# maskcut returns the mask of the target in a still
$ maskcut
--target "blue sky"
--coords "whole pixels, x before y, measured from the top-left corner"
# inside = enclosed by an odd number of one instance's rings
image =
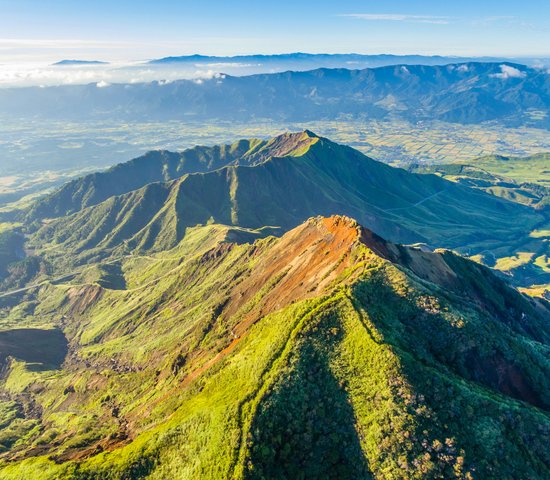
[[[269,2],[258,0],[155,0],[0,0],[0,62],[68,58],[97,58],[109,60],[138,60],[160,56],[196,53],[226,55],[253,53],[275,53],[296,51],[333,53],[337,52],[469,55],[550,56],[550,0],[491,0],[359,1],[349,0],[327,1],[280,0]]]

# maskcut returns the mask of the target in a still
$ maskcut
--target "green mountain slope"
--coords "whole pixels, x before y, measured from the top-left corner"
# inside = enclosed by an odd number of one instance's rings
[[[67,183],[60,189],[43,199],[32,208],[29,215],[30,219],[61,216],[80,210],[85,207],[97,204],[115,195],[123,194],[142,187],[150,183],[171,180],[190,172],[203,171],[223,166],[246,152],[250,146],[247,142],[231,146],[223,146],[215,148],[199,147],[179,153],[164,151],[153,151],[128,162],[116,165],[104,172],[93,173]]]
[[[63,365],[48,356],[31,360],[17,352],[24,335],[7,337],[12,356],[5,361],[1,383],[0,474],[4,478],[155,479],[294,478],[374,478],[549,478],[550,460],[547,447],[550,433],[549,373],[550,312],[548,304],[522,296],[484,267],[443,250],[433,253],[389,243],[345,217],[313,218],[279,238],[270,237],[241,245],[223,242],[229,236],[250,235],[247,231],[216,225],[192,228],[177,247],[163,253],[123,258],[116,273],[124,281],[111,288],[88,282],[84,274],[71,282],[43,286],[14,308],[2,310],[1,329],[62,330],[69,347]]]
[[[261,147],[252,155],[245,155],[243,164],[231,165],[213,171],[189,174],[168,183],[150,185],[126,194],[114,197],[69,216],[50,221],[33,236],[30,243],[34,248],[46,250],[50,256],[87,255],[125,254],[134,251],[158,251],[174,247],[184,236],[187,228],[200,224],[217,223],[255,229],[268,225],[288,230],[313,215],[345,214],[357,218],[360,222],[384,237],[403,243],[424,242],[434,246],[465,248],[474,253],[483,250],[525,241],[529,232],[545,220],[542,215],[530,209],[434,176],[415,175],[372,160],[354,149],[337,144],[306,131],[277,137]]]
[[[479,158],[470,165],[455,163],[436,165],[414,165],[409,168],[410,172],[438,175],[448,180],[521,204],[527,205],[537,210],[546,220],[542,222],[523,239],[513,242],[505,249],[487,249],[479,251],[465,251],[476,259],[517,279],[521,278],[520,283],[527,286],[535,285],[529,290],[536,295],[544,295],[546,290],[550,290],[550,249],[548,241],[550,237],[550,169],[550,156],[544,153],[526,157],[505,157],[496,155]]]
[[[118,257],[133,252],[159,251],[174,247],[185,235],[187,228],[200,224],[219,223],[255,229],[268,225],[280,227],[285,231],[313,215],[347,214],[353,216],[384,237],[404,243],[420,242],[457,249],[470,255],[479,255],[488,265],[497,266],[496,258],[512,258],[519,252],[531,252],[534,260],[549,253],[544,238],[529,237],[529,233],[544,224],[544,216],[532,210],[441,179],[435,176],[413,175],[377,162],[350,148],[335,144],[308,132],[278,136],[260,147],[255,154],[246,156],[245,165],[233,165],[210,172],[190,174],[168,183],[152,185],[109,200],[70,216],[49,222],[31,238],[30,245],[43,252],[54,263],[61,261],[65,269],[94,258]],[[546,272],[535,261],[530,267],[509,269],[517,283],[524,286],[544,283]]]
[[[67,183],[62,187],[33,205],[26,214],[26,220],[30,221],[63,216],[102,202],[110,197],[127,193],[155,182],[165,182],[179,178],[189,173],[212,171],[230,164],[254,165],[272,156],[282,156],[293,150],[299,149],[303,140],[307,144],[309,139],[301,139],[297,136],[282,136],[266,141],[255,139],[238,141],[230,145],[220,145],[211,147],[199,146],[181,152],[153,151],[127,162],[116,165],[105,171],[91,174]]]
[[[550,153],[541,153],[524,157],[509,157],[498,155],[494,155],[482,157],[476,160],[476,165],[495,174],[514,180],[520,183],[532,183],[544,185],[548,185],[550,181],[550,172],[549,168],[550,162]]]

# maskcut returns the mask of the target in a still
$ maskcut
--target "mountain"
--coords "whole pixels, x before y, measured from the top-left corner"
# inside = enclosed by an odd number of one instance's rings
[[[18,260],[20,260],[25,257],[23,250],[24,240],[22,236],[11,230],[0,231],[0,278],[5,276],[10,265]]]
[[[190,149],[179,154],[164,152],[151,153],[102,173],[90,175],[74,181],[35,204],[26,217],[26,224],[33,223],[39,227],[29,238],[27,247],[44,253],[52,261],[87,262],[91,258],[140,252],[160,251],[175,247],[185,236],[188,228],[211,223],[230,225],[254,230],[268,226],[288,231],[312,216],[339,214],[350,215],[381,236],[400,243],[420,243],[458,249],[474,254],[488,249],[503,252],[526,243],[545,249],[543,242],[529,237],[529,233],[546,220],[543,215],[527,207],[500,199],[492,195],[449,182],[434,175],[418,175],[372,160],[358,151],[305,131],[281,135],[268,141],[244,140],[229,146]]]
[[[442,65],[473,62],[482,63],[509,62],[519,63],[534,67],[548,66],[550,62],[549,58],[532,58],[524,57],[520,58],[490,57],[428,56],[423,55],[361,54],[354,53],[344,54],[314,54],[299,52],[293,53],[265,55],[260,54],[229,56],[211,56],[197,54],[165,57],[148,61],[148,65],[163,65],[170,66],[187,65],[198,66],[202,65],[220,67],[241,64],[245,66],[255,65],[288,70],[309,70],[317,68],[347,68],[351,66],[355,68],[371,68],[395,65]]]
[[[96,65],[104,65],[108,64],[108,62],[92,60],[71,60],[65,59],[67,60],[62,60],[52,64],[54,66],[75,66]]]
[[[516,278],[522,278],[521,283],[528,288],[522,290],[538,296],[545,296],[550,289],[550,251],[549,247],[550,233],[550,172],[548,168],[550,158],[547,152],[525,157],[509,157],[497,155],[486,156],[474,160],[468,164],[456,163],[425,165],[411,165],[407,170],[416,173],[435,174],[447,180],[503,198],[509,201],[533,207],[546,219],[528,234],[530,236],[506,251],[483,250],[473,253],[472,258]]]
[[[104,172],[93,173],[67,183],[55,192],[36,204],[30,213],[30,219],[50,217],[58,217],[78,211],[88,206],[95,205],[112,196],[130,192],[151,183],[171,180],[189,173],[213,170],[234,162],[265,143],[259,140],[249,141],[245,140],[231,145],[226,145],[211,147],[203,147],[199,146],[180,153],[164,151],[151,151],[142,156],[125,163],[115,165]]]
[[[352,54],[314,54],[295,52],[296,53],[265,55],[260,54],[252,55],[222,56],[210,56],[197,54],[165,57],[148,61],[152,65],[179,65],[183,64],[202,65],[214,65],[223,67],[224,64],[243,63],[253,63],[274,66],[283,66],[287,69],[305,70],[319,68],[344,68],[350,64],[357,68],[369,68],[393,65],[442,65],[454,63],[479,62],[501,62],[510,60],[505,58],[477,57],[462,57],[411,55],[395,55],[387,54],[369,55],[350,53]]]
[[[75,85],[41,88],[0,89],[0,114],[15,116],[72,120],[107,119],[123,121],[136,120],[211,120],[248,121],[259,119],[296,122],[347,117],[377,119],[402,119],[410,121],[437,120],[468,124],[495,120],[506,126],[527,125],[546,128],[550,125],[550,76],[546,71],[509,63],[465,63],[441,66],[401,65],[359,70],[337,69],[318,69],[310,71],[263,74],[240,77],[218,74],[210,78],[136,84],[105,84]]]
[[[115,287],[100,286],[91,270],[68,283],[44,285],[15,307],[3,310],[0,343],[2,358],[0,446],[0,474],[3,479],[118,479],[122,478],[223,479],[305,478],[364,479],[407,478],[517,478],[546,479],[550,474],[549,304],[522,296],[486,268],[447,251],[428,252],[387,242],[347,217],[312,218],[283,235],[240,244],[227,242],[233,228],[214,224],[194,228],[175,249],[154,255],[132,256],[102,267],[102,276],[119,277]]]

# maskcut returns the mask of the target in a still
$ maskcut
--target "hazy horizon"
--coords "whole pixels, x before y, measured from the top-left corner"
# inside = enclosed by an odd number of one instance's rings
[[[344,0],[336,4],[322,0],[315,2],[282,0],[274,4],[258,4],[251,0],[238,0],[230,3],[216,0],[204,4],[163,0],[155,2],[121,0],[117,3],[101,0],[89,4],[58,0],[46,3],[35,0],[22,0],[15,2],[0,0],[2,15],[0,19],[0,63],[52,62],[66,58],[83,58],[110,61],[135,61],[174,55],[195,54],[228,56],[259,53],[272,54],[281,52],[304,51],[315,53],[340,53],[353,52],[367,54],[388,53],[402,55],[414,54],[429,55],[529,57],[550,57],[550,3],[537,0],[518,3],[511,0],[478,2],[469,0],[454,4],[425,0],[412,3],[402,0],[394,0],[383,5],[355,0]]]
[[[409,64],[442,65],[452,63],[460,63],[478,59],[482,61],[489,59],[522,63],[531,67],[546,69],[550,67],[550,57],[488,57],[441,55],[430,56],[417,54],[403,55],[389,53],[371,54],[353,53],[323,54],[312,54],[308,52],[289,52],[291,53],[273,54],[260,53],[238,56],[206,56],[194,60],[193,55],[181,55],[189,58],[182,62],[151,64],[150,61],[165,57],[135,61],[123,61],[107,62],[101,57],[77,57],[57,58],[53,61],[43,62],[27,62],[0,64],[0,88],[13,87],[72,85],[96,83],[101,86],[113,83],[138,83],[156,81],[170,82],[183,79],[197,80],[211,78],[221,74],[239,76],[268,73],[275,73],[289,70],[302,71],[320,68],[342,68],[355,69],[374,68],[392,65]],[[362,56],[360,60],[345,60],[347,56],[358,55]],[[298,54],[312,55],[306,58],[295,58],[290,56]],[[255,56],[272,57],[263,61],[254,59]],[[57,64],[64,61],[73,61],[85,63]],[[424,58],[420,61],[414,61],[418,55]],[[386,56],[391,57],[384,60],[376,58]],[[180,57],[178,54],[169,57]],[[242,61],[231,61],[238,58]],[[95,64],[86,62],[101,62]],[[212,57],[215,61],[208,61]]]

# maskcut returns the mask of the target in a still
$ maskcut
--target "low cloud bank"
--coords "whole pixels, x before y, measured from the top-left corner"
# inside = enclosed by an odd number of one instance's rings
[[[526,73],[514,67],[509,65],[504,64],[500,65],[501,73],[491,75],[492,77],[497,78],[503,79],[518,78],[526,78]]]
[[[96,84],[99,89],[115,83],[136,83],[156,81],[163,83],[168,83],[181,79],[201,80],[220,77],[222,72],[232,75],[241,75],[256,73],[254,67],[260,67],[255,65],[232,63],[233,64],[170,66],[154,66],[142,64],[108,65],[93,65],[47,66],[24,64],[5,64],[0,66],[0,87],[20,87],[88,84]]]

